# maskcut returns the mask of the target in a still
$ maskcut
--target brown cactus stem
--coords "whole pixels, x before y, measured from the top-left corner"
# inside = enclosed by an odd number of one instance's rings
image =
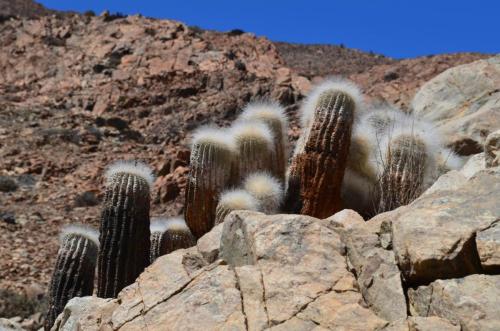
[[[68,301],[75,297],[80,297],[92,295],[94,284],[94,279],[97,255],[98,251],[98,242],[80,233],[66,233],[61,239],[61,244],[58,253],[56,263],[49,288],[49,305],[44,324],[44,329],[47,331],[51,329],[57,317],[63,310]],[[97,230],[94,235],[97,237]]]
[[[161,252],[161,238],[163,234],[163,232],[157,231],[151,233],[151,239],[150,258],[150,262],[153,263],[158,257],[162,255]]]
[[[194,246],[196,243],[196,238],[193,236],[188,227],[184,224],[182,227],[178,226],[170,226],[162,235],[161,240],[161,244],[160,249],[161,255],[165,255],[175,251],[175,250],[188,248]]]
[[[260,211],[260,205],[257,199],[248,192],[241,189],[232,190],[226,191],[222,194],[216,209],[216,218],[215,225],[223,223],[226,216],[231,212],[235,210],[247,210]]]
[[[380,179],[380,200],[378,212],[383,212],[391,210],[410,203],[418,197],[422,193],[426,159],[426,148],[424,142],[412,135],[400,135],[390,141],[389,147],[387,151],[383,172]]]
[[[149,216],[150,204],[150,183],[144,178],[136,174],[124,172],[117,172],[108,179],[108,184],[105,195],[101,217],[100,236],[101,247],[98,258],[98,281],[97,296],[104,298],[115,298],[123,288],[133,283],[139,275],[150,264],[150,220]]]
[[[227,187],[231,185],[236,176],[234,173],[234,167],[235,151],[224,144],[211,143],[210,141],[202,141],[194,144],[192,149],[190,171],[187,182],[185,208],[185,220],[195,238],[199,238],[209,231],[214,226],[217,203],[220,193]]]
[[[289,172],[288,192],[286,201],[293,212],[297,212],[319,218],[325,218],[340,210],[341,206],[341,186],[345,170],[349,148],[355,108],[355,102],[348,94],[335,90],[327,90],[320,95],[316,104],[312,120],[304,133],[293,159]]]

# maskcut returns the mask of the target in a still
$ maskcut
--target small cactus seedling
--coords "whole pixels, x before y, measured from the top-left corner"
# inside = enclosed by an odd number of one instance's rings
[[[216,215],[216,225],[224,222],[225,217],[232,211],[237,210],[245,210],[260,211],[259,201],[256,198],[246,191],[241,189],[237,189],[233,190],[225,191],[221,196],[219,202],[217,206]]]
[[[351,137],[351,130],[355,114],[360,110],[362,99],[359,90],[351,83],[343,81],[329,81],[316,88],[306,100],[302,109],[302,121],[304,130],[297,144],[289,171],[286,205],[289,212],[299,213],[321,218],[325,218],[340,210],[341,206],[341,186],[346,166]]]
[[[186,190],[185,211],[185,220],[191,231],[196,238],[199,238],[209,231],[214,226],[217,203],[220,194],[225,188],[234,185],[233,181],[237,177],[234,173],[237,156],[237,149],[232,135],[219,128],[204,128],[197,131],[194,136],[191,155],[190,168]]]
[[[161,237],[160,255],[168,254],[178,249],[188,248],[194,246],[196,243],[196,239],[191,232],[183,218],[179,217],[171,218],[165,220],[166,229],[163,233]]]
[[[259,202],[262,212],[269,214],[274,214],[279,211],[284,197],[282,185],[278,179],[266,173],[261,172],[249,175],[244,182],[244,189],[256,198]]]
[[[283,183],[285,183],[286,168],[288,157],[287,138],[288,120],[284,110],[279,104],[268,102],[257,102],[246,105],[239,119],[245,121],[259,121],[265,123],[271,129],[274,138],[273,141],[274,144],[272,156],[271,173]]]
[[[58,253],[55,267],[49,289],[49,307],[45,318],[44,327],[46,331],[50,330],[54,323],[57,317],[62,311],[68,301],[73,298],[92,295],[94,284],[94,279],[96,263],[99,245],[98,232],[92,228],[80,225],[71,225],[66,227],[61,231],[60,240],[60,247]]]
[[[149,217],[150,203],[150,189],[154,179],[150,169],[146,165],[136,162],[117,162],[106,171],[107,185],[101,217],[100,234],[101,247],[98,257],[98,279],[97,296],[105,298],[115,298],[120,290],[134,282],[141,272],[149,265],[150,239],[150,221]]]
[[[273,145],[273,135],[269,127],[265,123],[251,122],[238,122],[233,125],[231,129],[239,154],[237,164],[238,182],[242,180],[251,173],[259,171],[271,171],[273,167],[272,165]]]
[[[151,234],[150,240],[151,244],[150,251],[150,262],[153,263],[159,256],[164,255],[161,252],[161,239],[163,234],[167,228],[167,219],[160,217],[152,217],[151,220],[150,230]]]
[[[426,159],[426,147],[424,141],[413,135],[400,135],[391,139],[386,154],[385,166],[380,181],[380,195],[379,212],[391,210],[403,205],[410,203],[422,193]]]

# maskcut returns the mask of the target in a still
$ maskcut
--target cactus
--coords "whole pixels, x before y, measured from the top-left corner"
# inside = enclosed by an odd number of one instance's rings
[[[167,219],[160,217],[152,217],[151,220],[150,230],[151,234],[150,239],[151,244],[150,247],[150,263],[153,263],[159,256],[163,255],[161,252],[161,239],[163,234],[167,228]]]
[[[193,247],[196,243],[196,239],[191,232],[183,218],[179,217],[171,218],[165,220],[166,229],[163,233],[161,237],[160,255],[168,254],[178,249]]]
[[[260,211],[260,206],[258,201],[256,198],[246,191],[241,189],[233,190],[225,191],[221,196],[219,202],[217,206],[216,217],[216,225],[224,222],[225,217],[232,211],[237,210],[247,210]]]
[[[137,277],[149,264],[150,238],[150,221],[149,217],[150,203],[150,189],[154,179],[149,168],[144,164],[136,162],[117,162],[106,171],[107,185],[101,217],[100,234],[101,247],[98,257],[98,278],[97,297],[114,298],[122,288],[134,282]]]
[[[237,122],[230,128],[233,135],[239,154],[236,166],[238,176],[237,177],[238,182],[242,180],[251,173],[259,171],[271,171],[273,167],[272,165],[273,145],[273,136],[271,131],[268,126],[262,123],[250,122]]]
[[[351,83],[343,81],[329,81],[316,88],[306,100],[302,109],[302,121],[304,130],[299,138],[289,170],[286,206],[289,212],[299,213],[321,218],[327,217],[341,209],[341,186],[347,161],[350,144],[352,124],[356,113],[360,111],[362,103],[361,95],[358,89]]]
[[[71,225],[66,227],[61,231],[60,240],[60,245],[54,270],[49,288],[49,307],[45,318],[44,327],[46,331],[51,329],[57,317],[62,311],[68,301],[72,298],[92,295],[94,284],[94,279],[96,263],[99,245],[98,232],[92,228],[80,225]]]
[[[284,110],[279,104],[270,102],[258,102],[249,104],[245,107],[239,119],[245,121],[260,121],[266,124],[271,130],[273,134],[273,142],[274,144],[271,163],[271,173],[284,184],[285,180],[286,169],[288,158],[287,138],[288,120]]]
[[[379,212],[382,212],[394,209],[402,205],[406,205],[412,201],[422,193],[425,167],[427,155],[425,142],[414,135],[399,135],[391,139],[387,149],[384,169],[380,179],[380,195]]]
[[[233,185],[233,181],[237,178],[237,174],[234,173],[237,156],[237,151],[233,136],[222,129],[214,128],[202,128],[195,133],[192,146],[190,165],[190,170],[187,183],[185,206],[185,220],[191,231],[196,238],[199,238],[210,230],[214,226],[216,209],[220,193],[226,188]]]
[[[261,207],[262,212],[269,214],[274,214],[279,211],[283,200],[283,190],[282,185],[279,180],[266,173],[261,172],[249,175],[244,182],[244,189],[257,199]]]

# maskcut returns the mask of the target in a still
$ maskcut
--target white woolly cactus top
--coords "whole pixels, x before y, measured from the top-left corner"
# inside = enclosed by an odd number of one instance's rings
[[[255,122],[246,122],[243,121],[239,122],[235,122],[231,128],[231,132],[234,138],[237,143],[246,140],[253,140],[260,141],[264,142],[271,148],[273,141],[273,134],[271,130],[268,126],[263,123]]]
[[[99,248],[99,232],[95,229],[89,226],[81,224],[71,224],[63,227],[61,230],[59,237],[60,243],[64,241],[67,236],[72,235],[76,235],[81,236],[91,241]]]
[[[233,210],[249,210],[258,211],[260,208],[258,200],[252,195],[248,192],[242,189],[235,189],[233,190],[229,190],[222,193],[220,197],[219,204]]]
[[[247,104],[240,115],[239,119],[244,120],[267,120],[265,119],[279,120],[282,124],[285,131],[288,126],[288,119],[284,109],[279,103],[275,102],[265,101],[267,102],[260,101],[262,102],[254,102]]]
[[[167,225],[168,219],[164,217],[152,217],[151,220],[150,227],[150,231],[151,233],[158,232],[165,232],[167,228]]]
[[[107,168],[105,175],[108,183],[110,182],[115,174],[122,173],[126,173],[137,176],[143,178],[147,182],[149,187],[151,187],[155,179],[151,168],[142,162],[136,161],[130,160],[132,161],[118,161]]]
[[[190,230],[183,217],[171,217],[166,220],[166,231],[179,231],[190,232]]]
[[[230,131],[226,129],[213,126],[205,126],[196,130],[193,135],[192,142],[192,146],[199,144],[207,144],[216,146],[233,151],[234,153],[237,149],[235,143],[234,138]]]
[[[247,191],[259,200],[265,199],[269,199],[278,204],[282,203],[283,195],[283,189],[282,185],[278,179],[269,174],[265,172],[258,172],[249,175],[244,182],[244,189]]]
[[[307,127],[314,114],[316,105],[319,97],[325,92],[331,90],[340,91],[350,96],[353,100],[355,104],[355,118],[364,110],[364,99],[360,88],[351,81],[337,77],[333,77],[323,82],[312,89],[302,105],[301,110],[301,123],[303,128]]]

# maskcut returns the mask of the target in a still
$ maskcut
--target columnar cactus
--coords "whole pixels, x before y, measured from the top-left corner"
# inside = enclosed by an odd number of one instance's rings
[[[150,203],[150,190],[154,179],[150,169],[144,164],[137,162],[117,162],[106,171],[107,185],[101,217],[100,234],[101,247],[98,257],[98,279],[97,296],[105,298],[115,298],[120,290],[134,282],[140,273],[149,265],[150,237],[150,221],[149,217]]]
[[[273,176],[263,172],[253,173],[246,178],[243,185],[244,189],[257,199],[261,207],[262,212],[269,214],[274,214],[279,211],[284,197],[283,188],[281,182]]]
[[[286,169],[288,158],[287,138],[288,120],[284,110],[278,103],[266,102],[256,102],[247,105],[240,116],[238,120],[247,121],[259,121],[265,123],[271,130],[273,134],[273,141],[274,145],[273,149],[271,167],[271,174],[280,180],[284,185],[285,181]]]
[[[385,164],[383,172],[380,179],[380,195],[379,212],[382,212],[394,209],[402,205],[406,205],[412,201],[422,193],[425,168],[427,156],[425,142],[414,135],[409,135],[400,135],[393,138],[388,145],[385,155]]]
[[[258,201],[256,198],[246,191],[241,189],[236,189],[223,192],[218,203],[216,213],[216,225],[224,222],[225,217],[232,211],[237,210],[247,210],[260,211],[260,206]]]
[[[238,181],[242,180],[251,173],[259,171],[271,171],[273,168],[272,164],[273,146],[273,135],[268,126],[262,123],[252,122],[245,122],[241,121],[234,124],[231,129],[239,154],[237,162],[237,166]]]
[[[160,217],[152,217],[151,220],[150,230],[151,234],[150,241],[151,242],[150,249],[150,262],[153,263],[159,256],[163,255],[161,252],[161,239],[163,235],[167,228],[167,219]]]
[[[80,225],[71,225],[66,227],[61,231],[60,240],[60,247],[58,253],[54,270],[49,288],[49,307],[45,318],[44,327],[46,331],[50,330],[54,323],[56,318],[62,311],[68,301],[72,298],[92,295],[94,284],[94,279],[96,263],[99,245],[98,232],[92,228]]]
[[[168,254],[178,249],[188,248],[194,246],[196,243],[196,239],[193,235],[185,222],[183,218],[177,217],[173,218],[166,219],[166,229],[163,233],[161,237],[160,255]]]
[[[341,209],[340,193],[351,139],[351,130],[355,114],[359,112],[362,102],[362,98],[358,89],[351,83],[343,81],[328,81],[315,89],[307,99],[302,109],[303,132],[297,144],[289,171],[286,205],[289,212],[296,212],[320,218],[327,217]]]
[[[233,181],[239,176],[235,172],[238,152],[232,135],[219,128],[202,128],[195,133],[192,146],[190,165],[190,170],[187,183],[185,206],[185,220],[191,231],[196,238],[199,238],[209,231],[214,226],[216,209],[220,193],[227,187],[235,185]]]

